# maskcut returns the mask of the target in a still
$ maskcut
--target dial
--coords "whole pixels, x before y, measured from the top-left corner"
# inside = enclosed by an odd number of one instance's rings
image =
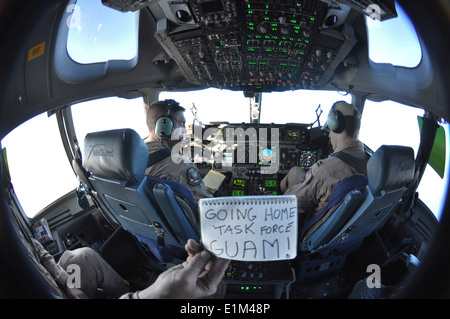
[[[300,167],[307,169],[311,168],[316,162],[317,161],[317,157],[314,151],[301,151],[300,158]]]

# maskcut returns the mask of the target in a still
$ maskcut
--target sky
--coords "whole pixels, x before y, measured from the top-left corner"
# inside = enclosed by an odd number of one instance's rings
[[[9,163],[14,186],[25,211],[32,216],[55,199],[73,190],[79,184],[63,152],[55,117],[49,117],[44,114],[22,125],[2,140],[2,145],[7,147]],[[68,49],[71,57],[81,63],[90,63],[110,59],[131,59],[136,53],[136,43],[137,35],[133,35],[137,24],[136,13],[123,14],[102,6],[100,1],[79,0],[80,7],[74,6],[75,11],[71,15],[73,19],[68,21],[71,31]],[[405,107],[393,102],[368,102],[364,113],[360,139],[374,150],[383,144],[392,144],[409,145],[417,152],[419,133],[416,116],[424,114],[419,110]],[[81,142],[87,132],[122,127],[132,127],[143,137],[147,135],[142,99],[130,100],[113,98],[84,103],[73,108],[73,115],[78,137]],[[337,100],[346,100],[350,102],[350,96],[344,96],[336,92],[291,92],[263,94],[261,122],[285,123],[289,122],[310,123],[316,121],[315,110],[320,104],[323,110],[321,121],[323,124],[332,103]],[[417,39],[409,22],[396,25],[395,20],[383,22],[369,20],[370,58],[376,62],[389,62],[414,68],[420,60],[420,48],[415,44]],[[242,92],[235,92],[213,89],[197,92],[162,94],[161,99],[174,98],[188,109],[195,103],[199,119],[204,122],[212,121],[249,122],[248,101],[243,98]],[[419,190],[421,196],[437,216],[441,210],[441,199],[445,191],[446,181],[443,181],[429,167]],[[40,163],[35,163],[40,156],[30,156],[30,154],[53,154]],[[100,9],[106,14],[101,22],[96,21]],[[104,108],[108,108],[107,114],[117,114],[104,119]],[[378,126],[382,120],[385,134],[381,134]],[[222,112],[217,112],[218,108],[227,109],[226,118]],[[189,109],[185,116],[189,120],[193,118]],[[383,114],[395,112],[396,115],[386,118]],[[85,5],[93,6],[92,10],[83,10]],[[404,12],[399,8],[399,17],[403,18]],[[403,118],[402,124],[398,126],[398,118]],[[42,175],[31,179],[34,173]],[[215,108],[210,107],[213,100]],[[220,108],[220,103],[227,103]],[[29,136],[34,136],[31,143]]]

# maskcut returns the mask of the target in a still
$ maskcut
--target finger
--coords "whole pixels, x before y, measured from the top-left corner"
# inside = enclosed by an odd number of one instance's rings
[[[204,268],[205,272],[208,272],[211,268],[211,266],[217,258],[215,255],[211,254],[211,257],[209,261]],[[187,264],[193,261],[191,260],[196,256],[194,255],[189,255],[183,263],[183,267],[186,267]],[[203,273],[198,276],[200,277],[204,276],[203,275]]]
[[[185,248],[189,255],[194,255],[202,251],[203,249],[202,245],[198,244],[197,242],[192,239],[189,239],[186,244],[185,247]]]
[[[196,256],[194,255],[188,255],[188,256],[184,262],[183,261],[183,266],[186,266],[187,264],[192,262],[192,259]]]
[[[206,266],[209,262],[211,258],[212,254],[205,250],[204,250],[192,257],[189,262],[185,262],[183,272],[188,273],[186,274],[194,275],[197,277],[204,271]]]
[[[281,191],[284,193],[288,187],[287,182],[287,174],[282,180],[280,184]]]
[[[223,277],[224,273],[228,266],[230,262],[231,261],[227,259],[217,258],[217,260],[213,263],[212,264],[210,269],[206,276],[203,279],[208,281],[208,286],[213,287],[219,284]]]

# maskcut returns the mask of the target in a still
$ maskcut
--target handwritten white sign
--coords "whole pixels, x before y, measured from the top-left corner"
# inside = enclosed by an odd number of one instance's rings
[[[292,259],[296,257],[298,232],[297,199],[295,195],[285,195],[281,196],[254,196],[232,197],[221,197],[199,200],[199,207],[201,226],[201,234],[203,245],[218,257],[235,260],[246,261],[268,261]]]

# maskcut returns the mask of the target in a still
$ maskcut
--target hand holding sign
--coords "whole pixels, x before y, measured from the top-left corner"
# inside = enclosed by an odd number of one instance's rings
[[[255,196],[233,197],[222,197],[206,199],[200,199],[199,204],[202,242],[207,249],[219,257],[227,259],[246,261],[267,261],[291,259],[296,258],[298,233],[297,226],[298,221],[297,212],[297,199],[295,195],[285,195],[283,196]]]

